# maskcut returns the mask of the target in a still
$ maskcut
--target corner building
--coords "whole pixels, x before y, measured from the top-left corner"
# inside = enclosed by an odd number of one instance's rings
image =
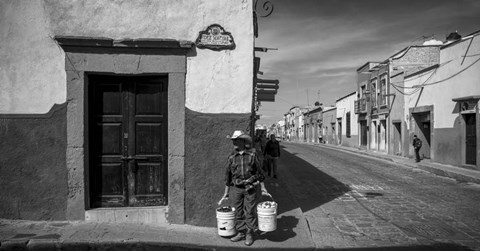
[[[223,178],[225,160],[232,143],[224,137],[235,129],[249,131],[251,119],[254,38],[252,1],[168,0],[148,1],[0,1],[0,34],[2,43],[0,69],[0,147],[2,154],[0,158],[0,217],[33,220],[93,220],[184,224],[215,226],[215,206],[224,188]],[[221,36],[230,43],[211,48],[197,46],[200,32]]]

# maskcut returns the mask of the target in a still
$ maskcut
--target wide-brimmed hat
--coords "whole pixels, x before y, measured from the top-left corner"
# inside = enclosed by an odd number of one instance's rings
[[[235,130],[233,134],[231,136],[227,136],[227,138],[234,140],[232,139],[242,139],[246,140],[246,141],[251,143],[252,142],[252,138],[248,135],[246,134],[241,130]]]

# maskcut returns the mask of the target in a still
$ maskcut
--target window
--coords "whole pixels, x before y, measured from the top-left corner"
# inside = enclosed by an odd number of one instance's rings
[[[371,89],[370,93],[371,95],[371,99],[372,107],[376,107],[377,105],[377,92],[376,83],[376,79],[375,79],[371,81]]]
[[[348,112],[346,114],[346,137],[350,138],[351,136],[351,127],[350,123],[351,119],[350,116],[351,118],[351,114],[352,113]]]
[[[384,75],[381,77],[380,84],[380,94],[379,92],[380,98],[380,105],[386,105],[386,75]]]

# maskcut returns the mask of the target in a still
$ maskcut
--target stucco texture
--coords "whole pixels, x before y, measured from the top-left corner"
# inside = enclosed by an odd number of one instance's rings
[[[48,112],[55,103],[64,103],[66,98],[64,59],[64,54],[51,37],[53,33],[49,30],[48,21],[45,17],[42,1],[10,0],[1,0],[0,5],[0,99],[0,113],[29,113],[40,114]]]
[[[45,0],[34,1],[22,0],[0,0],[0,35],[2,43],[0,47],[0,80],[2,92],[0,94],[0,113],[45,113],[56,103],[66,102],[66,93],[63,51],[57,46],[52,37],[61,36],[107,37],[115,39],[132,38],[169,39],[195,41],[199,33],[212,24],[218,24],[233,35],[236,46],[235,50],[219,51],[200,49],[187,61],[186,94],[186,107],[196,111],[210,113],[246,113],[251,111],[253,64],[253,20],[252,1],[248,0],[233,1],[213,0],[167,0],[145,1]]]
[[[55,110],[42,117],[12,117],[0,116],[0,147],[1,151],[0,158],[0,201],[0,218],[22,219],[29,220],[66,220],[67,182],[67,176],[65,152],[66,142],[66,105],[54,106]]]
[[[231,33],[236,44],[235,50],[215,51],[204,49],[196,49],[196,55],[188,58],[187,65],[186,88],[186,107],[199,112],[214,113],[246,113],[251,111],[253,64],[253,21],[251,1],[244,0],[235,2],[218,0],[200,0],[193,2],[189,0],[129,1],[107,1],[45,0],[46,8],[54,35],[71,36],[106,37],[117,39],[122,38],[153,38],[195,41],[200,31],[205,30],[210,24],[220,24],[226,31]]]
[[[216,226],[216,218],[215,214],[216,204],[223,194],[225,185],[224,177],[227,158],[233,149],[232,141],[225,137],[232,134],[234,130],[241,130],[248,132],[250,118],[249,114],[208,114],[195,112],[187,109],[185,115],[186,119],[185,126],[186,130],[185,143],[185,202],[186,224],[206,226]]]

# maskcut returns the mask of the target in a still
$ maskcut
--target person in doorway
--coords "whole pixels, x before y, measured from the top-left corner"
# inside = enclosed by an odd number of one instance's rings
[[[416,136],[418,135],[414,135],[413,140],[413,145],[415,152],[416,162],[420,162],[420,156],[419,152],[422,146],[422,141]]]
[[[254,230],[256,229],[257,221],[255,211],[257,190],[258,184],[260,184],[262,195],[269,195],[263,182],[265,178],[257,157],[256,151],[250,147],[252,143],[252,138],[241,131],[235,131],[230,138],[234,146],[233,152],[228,157],[227,166],[225,174],[225,188],[224,195],[218,203],[220,205],[223,201],[228,199],[231,193],[232,206],[235,208],[235,227],[237,231],[236,235],[230,239],[234,243],[245,239],[245,245],[249,246],[253,244],[254,240]]]
[[[277,174],[278,160],[280,156],[280,147],[279,143],[276,139],[274,134],[270,134],[270,139],[267,143],[265,149],[264,155],[266,156],[268,162],[267,167],[268,176],[272,176],[270,175],[273,174],[273,178],[277,178]]]

